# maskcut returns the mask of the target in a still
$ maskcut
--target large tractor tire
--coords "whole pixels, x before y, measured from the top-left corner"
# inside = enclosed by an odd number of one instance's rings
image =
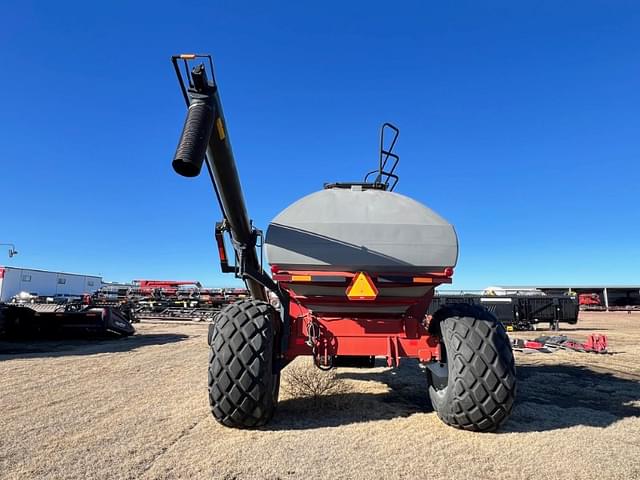
[[[277,314],[268,303],[251,299],[241,301],[228,305],[216,317],[209,336],[210,351],[209,356],[208,382],[209,400],[212,414],[217,421],[226,426],[236,428],[251,428],[263,426],[271,419],[277,404],[280,379],[279,373],[274,373],[274,363]]]
[[[516,388],[516,377],[514,359],[509,339],[502,324],[487,310],[478,306],[463,304],[446,305],[435,314],[433,319],[443,344],[443,363],[428,369],[430,376],[429,396],[433,406],[440,419],[450,426],[471,431],[486,432],[496,430],[510,415],[515,400]]]

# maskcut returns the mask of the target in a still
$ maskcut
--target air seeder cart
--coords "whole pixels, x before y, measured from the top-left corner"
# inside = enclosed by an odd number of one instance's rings
[[[171,58],[189,110],[172,166],[179,175],[195,177],[205,163],[224,219],[214,229],[223,272],[233,273],[244,280],[252,297],[229,305],[218,314],[209,331],[210,352],[208,378],[210,408],[216,420],[229,427],[250,428],[267,424],[276,408],[281,370],[299,355],[310,355],[321,370],[346,365],[370,365],[374,357],[385,357],[389,366],[398,365],[402,357],[415,358],[426,364],[431,402],[439,417],[450,426],[477,431],[493,431],[509,416],[514,401],[516,380],[511,346],[502,325],[487,310],[471,305],[446,305],[427,320],[425,315],[437,285],[450,283],[459,250],[454,227],[424,205],[393,191],[399,179],[395,172],[399,158],[393,151],[399,131],[388,123],[382,127],[379,166],[358,183],[334,183],[293,203],[273,219],[264,235],[249,221],[210,56],[188,54]],[[234,264],[229,263],[223,234],[229,234],[234,251]],[[265,246],[272,274],[263,271],[261,247]],[[268,292],[279,301],[269,302]]]

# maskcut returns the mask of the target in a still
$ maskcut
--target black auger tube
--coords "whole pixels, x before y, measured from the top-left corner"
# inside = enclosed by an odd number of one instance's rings
[[[178,146],[172,164],[175,171],[179,174],[186,177],[194,177],[199,175],[205,155],[213,126],[213,121],[214,117],[212,107],[200,99],[197,99],[190,104],[185,122]]]
[[[225,219],[231,235],[236,253],[245,266],[256,272],[261,272],[261,266],[256,250],[250,222],[246,208],[243,194],[225,122],[217,87],[203,76],[203,66],[196,66],[192,72],[195,86],[189,89],[189,110],[181,138],[172,165],[178,174],[189,177],[197,176],[205,160],[219,196]],[[267,301],[266,289],[253,278],[245,277],[245,282],[253,298]]]

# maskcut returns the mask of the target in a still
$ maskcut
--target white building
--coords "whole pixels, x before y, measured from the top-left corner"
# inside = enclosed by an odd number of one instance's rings
[[[87,275],[13,267],[0,266],[0,302],[7,302],[14,296],[23,291],[36,295],[43,296],[66,295],[81,295],[85,293],[92,293],[102,286],[102,277]]]

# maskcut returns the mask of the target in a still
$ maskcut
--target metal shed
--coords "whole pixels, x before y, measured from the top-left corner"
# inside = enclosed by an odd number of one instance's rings
[[[7,302],[14,296],[23,291],[36,295],[43,296],[68,295],[74,296],[86,293],[92,293],[101,287],[103,279],[99,276],[51,271],[18,267],[0,266],[0,302]]]

